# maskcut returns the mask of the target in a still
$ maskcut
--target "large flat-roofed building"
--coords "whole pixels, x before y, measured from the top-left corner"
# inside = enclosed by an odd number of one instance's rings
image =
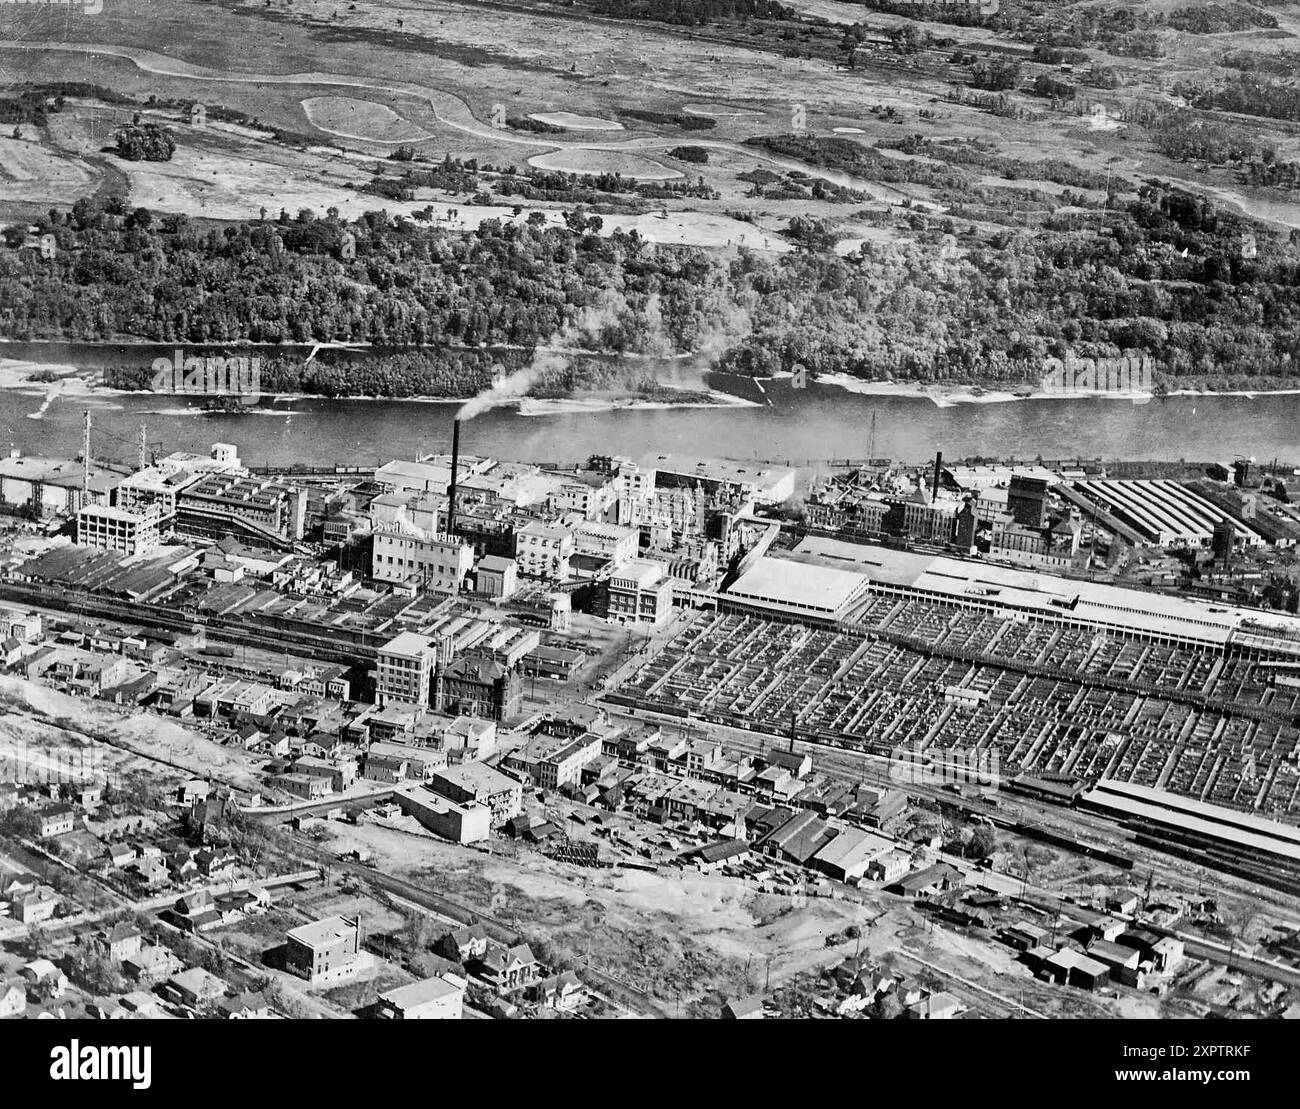
[[[443,462],[435,460],[421,461],[393,460],[379,467],[375,473],[374,480],[385,492],[397,494],[426,493],[430,492],[445,493],[450,481],[451,473],[450,461]],[[462,467],[467,466],[467,461],[463,456],[459,462]]]
[[[118,507],[134,511],[155,507],[164,523],[175,514],[179,493],[200,481],[206,474],[243,473],[237,450],[230,444],[214,444],[209,456],[188,452],[174,452],[123,479],[114,490],[113,503]]]
[[[465,980],[450,975],[431,978],[396,988],[380,995],[376,1005],[376,1012],[380,1019],[460,1019],[463,1014],[463,1002],[466,985]]]
[[[492,812],[488,805],[474,801],[458,802],[432,789],[430,785],[418,784],[401,788],[393,796],[404,813],[413,817],[423,826],[441,837],[460,844],[471,844],[490,838],[492,824]]]
[[[410,494],[429,493],[445,494],[451,479],[451,455],[435,455],[418,461],[402,460],[393,460],[378,468],[374,476],[375,483],[386,493]],[[461,453],[458,464],[458,475],[463,478],[491,468],[494,464],[491,459]]]
[[[606,519],[616,508],[617,492],[609,474],[591,472],[564,475],[560,484],[552,489],[548,496],[547,507],[550,512],[560,515],[576,513],[587,520],[594,521]]]
[[[1062,477],[1046,467],[1035,464],[1012,463],[1006,464],[956,464],[944,463],[943,470],[964,491],[981,491],[1000,488],[1005,494],[1014,478],[1035,479],[1051,486],[1060,482]]]
[[[583,768],[602,753],[602,736],[592,732],[585,732],[575,737],[544,734],[537,734],[522,748],[511,753],[503,763],[509,768],[520,770],[528,774],[535,785],[544,789],[556,789],[568,785],[580,785]]]
[[[287,970],[313,983],[336,981],[346,977],[354,971],[360,949],[360,932],[359,919],[354,917],[332,916],[288,931],[286,937],[285,965]]]
[[[437,794],[460,804],[476,803],[485,806],[491,814],[491,823],[494,828],[522,812],[523,787],[521,782],[481,763],[466,762],[435,770],[427,786]]]
[[[1151,542],[1163,546],[1207,547],[1211,544],[1215,527],[1226,519],[1232,526],[1237,542],[1250,546],[1262,545],[1264,541],[1261,535],[1188,487],[1171,480],[1086,480],[1073,483],[1074,491],[1130,526]]]
[[[473,567],[474,551],[472,546],[457,537],[398,527],[376,528],[373,536],[372,559],[372,576],[376,581],[412,585],[427,591],[449,593],[459,592]]]
[[[575,549],[574,530],[562,524],[548,524],[538,521],[534,521],[517,530],[515,556],[519,572],[525,575],[557,581],[566,581],[570,575],[570,559]]]
[[[738,486],[751,493],[758,504],[779,505],[788,500],[795,492],[796,471],[790,468],[730,460],[668,454],[650,454],[640,460],[639,467],[642,472],[654,471],[656,486],[663,487],[682,485],[693,486],[698,484],[706,494],[712,494],[723,486]]]
[[[85,466],[80,460],[74,460],[23,456],[15,449],[6,457],[0,457],[0,502],[16,506],[28,506],[38,515],[58,514],[72,516],[85,504],[105,504],[109,502],[111,492],[123,478],[122,474],[91,464],[88,479]],[[83,484],[89,487],[83,496]]]
[[[138,511],[132,511],[103,504],[85,505],[77,512],[76,541],[78,545],[111,551],[129,556],[148,553],[156,549],[160,542],[158,510],[150,506]]]
[[[1238,608],[985,563],[811,536],[801,539],[792,556],[801,572],[810,565],[842,567],[864,575],[871,593],[922,598],[947,605],[989,611],[1055,623],[1093,627],[1121,638],[1222,649],[1232,646],[1261,656],[1282,655],[1300,658],[1300,619],[1286,614]]]
[[[376,701],[382,707],[395,702],[416,705],[428,705],[431,701],[431,679],[440,654],[438,645],[430,637],[408,631],[397,634],[377,651],[376,688]]]
[[[812,857],[811,865],[834,879],[849,883],[857,882],[864,877],[870,864],[875,860],[887,854],[898,845],[893,839],[855,828],[847,828],[840,831],[838,835]]]
[[[637,554],[639,542],[639,530],[633,527],[611,523],[590,521],[579,525],[574,532],[575,553],[612,562],[616,568],[633,559]]]
[[[1118,818],[1159,826],[1175,833],[1194,843],[1227,845],[1257,858],[1263,856],[1285,861],[1291,868],[1300,865],[1300,828],[1136,783],[1103,778],[1079,799],[1080,806],[1105,812]]]
[[[207,474],[177,494],[175,525],[177,532],[187,536],[219,539],[229,534],[254,545],[287,549],[303,538],[307,498],[297,487],[279,481],[250,478],[231,472]]]
[[[672,618],[672,583],[663,564],[657,561],[637,558],[626,563],[613,572],[604,585],[606,618],[611,622],[662,626]]]
[[[756,609],[775,616],[782,616],[800,621],[838,621],[844,619],[850,611],[867,593],[869,582],[867,575],[858,571],[775,557],[762,557],[729,588],[719,595],[719,607]]]
[[[0,607],[0,643],[12,637],[22,643],[30,643],[38,641],[42,634],[43,624],[41,615],[7,607]]]

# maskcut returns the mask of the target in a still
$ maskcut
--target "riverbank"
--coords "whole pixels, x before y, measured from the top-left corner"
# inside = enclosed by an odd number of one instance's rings
[[[1268,388],[1229,390],[1215,390],[1187,387],[1158,393],[1148,390],[1049,390],[1027,386],[1014,390],[965,385],[928,385],[917,383],[860,379],[844,373],[818,375],[815,380],[818,384],[842,389],[855,395],[928,400],[940,408],[963,404],[997,404],[1015,401],[1089,399],[1120,400],[1142,405],[1158,397],[1234,397],[1287,396],[1300,395],[1300,388]],[[774,380],[789,380],[793,374],[782,371],[772,375]]]
[[[1217,390],[1185,387],[1158,394],[1151,391],[1055,391],[1025,386],[1012,390],[1005,388],[862,379],[843,372],[810,377],[809,381],[864,397],[927,401],[939,408],[969,405],[997,405],[1014,401],[1119,400],[1141,405],[1161,396],[1172,398],[1246,398],[1300,396],[1300,387]],[[515,408],[520,416],[532,417],[618,411],[762,407],[763,403],[713,388],[704,389],[663,385],[654,394],[593,395],[558,398],[519,398],[504,406]],[[95,375],[70,362],[46,362],[0,356],[0,388],[45,398],[44,410],[56,399],[133,396],[166,398],[177,395],[111,387],[95,380]],[[458,405],[466,403],[471,397],[346,395],[333,397],[307,393],[266,394],[274,403],[316,401],[434,404]],[[760,384],[766,380],[791,380],[791,372],[779,371],[764,379],[724,373],[715,376]]]
[[[626,410],[642,411],[687,409],[744,408],[762,407],[758,402],[713,390],[704,393],[692,390],[693,399],[674,400],[631,397],[605,397],[545,399],[523,398],[517,402],[518,415],[529,417],[587,413],[597,413]]]
[[[560,398],[520,398],[507,401],[499,407],[514,407],[523,416],[593,413],[621,410],[656,410],[749,407],[757,406],[757,402],[712,389],[660,385],[652,392]],[[82,398],[116,396],[157,397],[160,402],[182,394],[119,389],[88,380],[79,368],[69,363],[43,363],[0,356],[0,389],[46,398],[34,418],[40,418],[56,399],[76,396]],[[356,395],[332,397],[303,393],[259,394],[273,405],[309,401],[436,404],[463,405],[473,398],[429,396],[395,397]],[[201,406],[162,410],[159,415],[201,414]],[[293,414],[260,405],[249,414]]]

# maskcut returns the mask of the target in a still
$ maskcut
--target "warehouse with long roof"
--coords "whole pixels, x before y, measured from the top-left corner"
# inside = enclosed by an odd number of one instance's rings
[[[719,596],[719,605],[814,622],[851,622],[854,610],[874,594],[919,598],[947,606],[979,609],[1057,623],[1095,627],[1118,637],[1225,650],[1230,646],[1264,656],[1300,656],[1300,619],[1287,614],[1229,606],[995,565],[808,535],[785,557],[764,557]]]

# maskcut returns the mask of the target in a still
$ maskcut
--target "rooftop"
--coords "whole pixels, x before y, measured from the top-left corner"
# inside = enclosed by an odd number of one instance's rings
[[[709,481],[753,486],[765,490],[790,480],[795,473],[792,469],[740,461],[684,455],[651,453],[644,456],[639,463],[642,468]]]
[[[854,600],[867,590],[868,579],[865,574],[851,570],[763,556],[727,590],[727,595],[742,599],[753,600],[835,618],[843,614]]]
[[[395,655],[408,658],[418,658],[434,649],[429,638],[410,631],[403,631],[390,640],[380,648],[380,654]]]
[[[286,935],[291,939],[313,948],[343,940],[349,940],[356,934],[357,922],[349,918],[336,915],[289,930]]]
[[[463,987],[457,983],[442,977],[434,977],[396,988],[380,995],[380,1000],[388,1003],[400,1009],[410,1008],[455,995],[463,992]]]

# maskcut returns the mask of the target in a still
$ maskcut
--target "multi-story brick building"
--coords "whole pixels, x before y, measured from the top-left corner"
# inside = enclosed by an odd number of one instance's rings
[[[429,704],[431,699],[431,683],[435,667],[439,658],[439,647],[432,638],[407,631],[400,633],[379,649],[377,656],[376,683],[376,701],[382,707],[394,702],[419,705]]]

